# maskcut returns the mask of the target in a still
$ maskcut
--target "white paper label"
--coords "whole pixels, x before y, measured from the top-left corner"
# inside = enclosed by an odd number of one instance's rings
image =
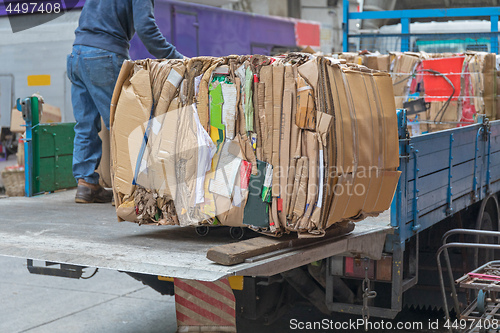
[[[271,164],[267,164],[266,169],[266,173],[265,177],[264,184],[263,186],[268,188],[271,187],[272,183],[273,173],[272,165]]]
[[[141,162],[139,169],[140,174],[141,173],[143,172],[147,174],[147,161],[144,159],[142,159]]]
[[[168,81],[174,86],[177,88],[179,84],[183,78],[178,72],[173,69],[171,69],[167,78],[167,82]]]
[[[197,96],[199,92],[199,88],[203,75],[203,74],[196,77],[195,78],[195,95]]]
[[[228,149],[230,141],[225,141],[221,153],[217,166],[214,179],[210,181],[209,190],[211,193],[218,194],[225,197],[229,198],[232,196],[236,178],[239,174],[240,169],[241,159],[229,153]]]
[[[236,106],[237,94],[236,86],[237,85],[233,84],[221,83],[222,88],[223,98],[224,102],[222,108],[223,106],[222,116],[223,114],[223,122],[226,127],[226,135],[228,139],[234,139],[235,135]]]
[[[233,195],[233,206],[237,207],[241,207],[243,195],[242,197],[242,190],[239,186],[235,186],[234,188]]]

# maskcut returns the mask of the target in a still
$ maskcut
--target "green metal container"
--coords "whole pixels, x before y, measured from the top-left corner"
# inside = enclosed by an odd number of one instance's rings
[[[54,123],[50,124],[41,124],[33,128],[33,151],[34,155],[33,162],[33,185],[34,193],[47,192],[52,192],[61,189],[74,187],[77,185],[72,173],[72,164],[74,135],[74,129],[75,123]]]
[[[22,112],[23,118],[26,122],[26,136],[24,140],[25,154],[25,192],[26,196],[30,196],[41,193],[54,191],[67,188],[76,187],[77,183],[72,174],[73,143],[75,134],[74,129],[75,123],[60,123],[40,124],[40,100],[36,97],[29,97],[22,100],[17,100],[17,109]]]

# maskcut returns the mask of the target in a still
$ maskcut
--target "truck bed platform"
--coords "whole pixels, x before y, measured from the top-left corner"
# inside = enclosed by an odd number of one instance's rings
[[[214,263],[205,257],[209,248],[235,241],[230,238],[226,228],[214,228],[207,237],[199,237],[192,228],[183,228],[176,226],[141,226],[128,222],[117,223],[114,207],[109,204],[95,204],[87,205],[74,203],[75,189],[56,193],[37,196],[31,198],[15,197],[0,199],[0,255],[124,271],[206,281],[213,281],[232,275],[257,276],[269,276],[338,254],[355,252],[375,259],[381,255],[386,235],[391,231],[389,210],[375,218],[369,218],[357,223],[351,234],[323,240],[318,239],[310,245],[271,252],[261,256],[248,259],[243,263],[231,266],[225,266]]]

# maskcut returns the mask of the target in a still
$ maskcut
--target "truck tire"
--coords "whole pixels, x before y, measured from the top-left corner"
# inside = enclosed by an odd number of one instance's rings
[[[243,239],[245,235],[245,229],[242,227],[230,227],[229,232],[232,239],[239,240]]]
[[[210,227],[205,225],[203,226],[197,226],[195,229],[196,233],[200,236],[203,237],[209,234],[210,230]]]
[[[479,209],[475,229],[478,230],[497,231],[499,230],[498,207],[498,202],[495,194],[485,198]],[[495,259],[495,250],[475,250],[474,252],[473,264],[475,268]],[[496,243],[495,237],[480,236],[482,237],[475,237],[474,242],[494,244]]]

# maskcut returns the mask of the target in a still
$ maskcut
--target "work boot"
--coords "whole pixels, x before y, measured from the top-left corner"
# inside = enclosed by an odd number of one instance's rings
[[[111,190],[107,190],[98,184],[92,184],[87,182],[80,178],[78,181],[77,191],[75,197],[75,203],[107,203],[111,202],[113,197],[113,193]]]

